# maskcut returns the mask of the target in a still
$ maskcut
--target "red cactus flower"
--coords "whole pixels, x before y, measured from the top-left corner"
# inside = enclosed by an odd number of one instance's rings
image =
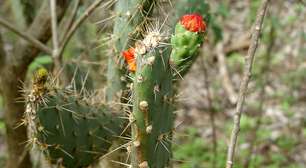
[[[187,14],[181,17],[180,22],[184,28],[192,32],[205,32],[206,30],[206,24],[203,20],[202,16],[196,13],[192,14]]]
[[[123,58],[124,56],[126,63],[127,61],[128,67],[128,69],[133,72],[137,71],[136,70],[136,64],[135,53],[135,49],[131,47],[130,49],[129,47],[129,49],[122,52]]]

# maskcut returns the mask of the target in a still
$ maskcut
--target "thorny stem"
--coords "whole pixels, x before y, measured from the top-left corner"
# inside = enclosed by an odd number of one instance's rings
[[[217,137],[216,132],[215,115],[215,110],[212,103],[212,96],[210,90],[210,86],[208,77],[209,77],[207,69],[207,65],[203,57],[202,58],[202,67],[204,75],[204,81],[207,92],[206,98],[207,98],[208,107],[209,113],[210,121],[212,132],[212,137],[213,147],[212,145],[213,151],[213,156],[212,167],[214,168],[216,167],[217,151]]]
[[[5,28],[15,33],[19,36],[25,40],[29,42],[36,47],[42,51],[43,51],[48,54],[52,55],[52,51],[49,47],[44,44],[27,33],[21,31],[14,27],[17,27],[13,25],[4,19],[0,17],[0,25],[1,25]]]
[[[233,162],[235,151],[236,144],[240,128],[240,120],[242,112],[242,110],[246,95],[247,91],[248,84],[251,78],[252,66],[254,59],[254,58],[258,44],[258,40],[260,35],[261,30],[263,21],[269,1],[270,0],[263,0],[262,4],[258,11],[254,28],[252,32],[251,44],[246,58],[245,63],[243,78],[240,86],[239,95],[236,107],[236,111],[234,115],[234,126],[231,135],[230,143],[229,145],[227,157],[226,168],[232,168],[234,162]]]

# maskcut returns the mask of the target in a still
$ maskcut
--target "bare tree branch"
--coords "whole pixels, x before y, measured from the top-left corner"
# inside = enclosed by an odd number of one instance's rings
[[[80,0],[76,0],[74,8],[72,10],[71,14],[65,23],[64,28],[63,27],[64,32],[60,41],[63,42],[65,38],[66,38],[69,31],[77,15],[78,10],[81,3],[80,4]]]
[[[219,68],[219,72],[222,79],[222,84],[224,88],[229,100],[231,104],[235,104],[237,100],[237,96],[231,81],[228,73],[228,69],[226,64],[224,51],[223,47],[223,43],[221,42],[219,42],[216,47],[216,53],[218,60]]]
[[[234,117],[234,127],[232,131],[231,136],[230,142],[228,150],[226,167],[228,168],[232,168],[233,166],[233,162],[235,151],[236,144],[240,128],[240,120],[242,112],[243,105],[245,100],[248,84],[251,78],[252,66],[254,58],[258,44],[258,40],[260,35],[261,30],[263,21],[265,14],[269,1],[270,0],[263,0],[261,7],[259,8],[254,27],[252,35],[251,44],[246,58],[243,77],[240,87],[238,100]]]
[[[34,0],[20,0],[21,5],[22,5],[25,23],[26,25],[30,25],[33,21],[35,17],[36,12],[35,7],[36,1]]]
[[[51,35],[51,19],[48,0],[42,4],[42,5],[36,17],[31,25],[28,30],[27,33],[43,43],[45,43],[50,39]],[[16,57],[14,61],[16,62],[16,65],[19,64],[22,66],[26,66],[36,57],[39,52],[39,50],[37,50],[37,47],[31,44],[22,42],[24,43],[22,43],[18,44],[20,45],[18,52],[15,57]],[[56,7],[57,5],[57,12],[56,12],[58,20],[62,19],[68,6],[70,2],[69,0],[57,0]],[[52,55],[52,49],[48,54]]]
[[[15,23],[20,29],[24,29],[30,25],[33,21],[37,12],[35,8],[36,4],[36,0],[12,0],[14,1],[10,1],[10,5],[15,18]]]
[[[59,56],[62,57],[63,52],[66,46],[74,33],[77,29],[91,14],[103,1],[104,0],[96,0],[93,4],[88,7],[78,20],[74,23],[61,44],[62,44],[59,51]],[[114,0],[111,0],[109,1],[103,5],[104,8],[113,3]]]
[[[53,51],[56,53],[59,47],[58,37],[57,24],[56,6],[56,0],[50,0],[50,4],[51,18],[52,35]],[[54,55],[56,55],[55,53]]]
[[[59,49],[58,32],[57,20],[56,9],[56,0],[50,0],[50,6],[51,18],[52,36],[52,40],[53,48],[52,55],[54,62],[56,71],[59,70],[60,65],[59,54],[58,56]]]
[[[52,54],[52,50],[47,46],[36,39],[32,36],[25,32],[23,32],[17,29],[16,26],[15,26],[11,24],[7,21],[0,17],[0,25],[1,25],[6,28],[15,33],[19,36],[25,40],[29,41],[31,43],[36,47],[41,50],[47,53],[48,54]]]

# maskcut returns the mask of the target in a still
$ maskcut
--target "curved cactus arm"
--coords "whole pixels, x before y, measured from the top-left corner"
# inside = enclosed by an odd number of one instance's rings
[[[144,40],[138,45],[136,45],[137,65],[136,73],[134,81],[133,96],[133,112],[131,117],[133,122],[132,127],[133,146],[132,163],[132,167],[138,168],[139,167],[146,167],[163,168],[168,166],[171,155],[171,136],[172,132],[174,115],[173,114],[173,104],[172,77],[171,68],[169,63],[170,47],[160,45],[159,41],[161,38],[159,34],[153,32],[152,34],[148,34]]]

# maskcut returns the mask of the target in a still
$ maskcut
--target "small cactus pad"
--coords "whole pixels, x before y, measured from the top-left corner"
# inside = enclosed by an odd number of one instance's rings
[[[89,166],[101,156],[107,153],[109,148],[112,144],[112,140],[121,133],[123,123],[121,119],[110,112],[110,110],[104,105],[99,105],[93,104],[87,99],[75,93],[75,90],[48,88],[43,95],[39,95],[34,99],[30,97],[38,94],[30,94],[29,98],[28,107],[33,107],[28,109],[25,113],[32,114],[27,116],[28,123],[32,123],[32,139],[35,139],[36,143],[44,153],[47,159],[52,163],[56,163],[69,168],[78,168]]]

